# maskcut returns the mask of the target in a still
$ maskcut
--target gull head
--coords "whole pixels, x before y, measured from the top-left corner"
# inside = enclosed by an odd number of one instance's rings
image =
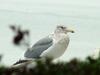
[[[63,33],[67,34],[69,32],[74,33],[74,30],[71,29],[62,25],[60,25],[56,27],[55,33]]]

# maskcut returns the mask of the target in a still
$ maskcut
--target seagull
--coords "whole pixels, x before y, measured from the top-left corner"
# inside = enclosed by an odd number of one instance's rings
[[[47,57],[51,57],[55,59],[56,58],[60,57],[65,51],[68,46],[70,40],[68,34],[68,32],[74,33],[74,31],[64,26],[60,25],[58,26],[57,26],[54,32],[55,33],[53,33],[46,37],[41,39],[35,43],[32,47],[33,48],[30,48],[26,51],[24,55],[26,58],[33,59],[43,58]]]
[[[24,57],[27,59],[36,59],[43,58],[47,58],[47,57],[55,59],[63,55],[63,54],[66,50],[68,46],[70,40],[68,34],[69,32],[74,33],[74,30],[68,28],[68,27],[61,25],[60,25],[56,27],[55,31],[51,34],[43,38],[38,41],[30,48],[24,53]],[[23,63],[21,62],[25,62],[28,60],[24,61],[26,60],[22,61],[19,62]]]

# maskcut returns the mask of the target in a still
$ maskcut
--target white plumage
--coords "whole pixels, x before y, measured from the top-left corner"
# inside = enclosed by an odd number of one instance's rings
[[[30,58],[34,59],[48,57],[57,58],[61,56],[65,51],[69,43],[69,41],[68,32],[72,32],[73,34],[74,31],[70,29],[66,28],[68,27],[62,26],[57,26],[56,29],[53,34],[50,35],[40,40],[35,44],[34,44],[32,48],[28,49],[25,54],[25,57],[30,59]]]
[[[41,53],[40,57],[48,57],[57,58],[61,56],[65,51],[69,43],[69,37],[67,35],[63,34],[55,34],[57,35],[53,34],[52,39],[53,37],[53,42],[52,46],[51,46],[46,50],[42,53]]]

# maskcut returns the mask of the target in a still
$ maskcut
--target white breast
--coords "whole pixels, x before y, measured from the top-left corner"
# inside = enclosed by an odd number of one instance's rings
[[[41,54],[40,57],[48,57],[57,58],[61,56],[65,51],[69,43],[69,37],[64,35],[64,36],[57,38],[56,37],[57,41],[55,41],[53,45]]]

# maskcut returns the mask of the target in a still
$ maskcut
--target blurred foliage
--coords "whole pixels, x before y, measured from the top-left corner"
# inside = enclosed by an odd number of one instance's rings
[[[10,25],[10,29],[14,32],[15,36],[13,38],[13,44],[17,45],[21,45],[21,41],[24,41],[23,45],[24,44],[29,44],[25,42],[26,40],[25,41],[25,36],[29,37],[29,31],[27,30],[22,30],[20,26]]]
[[[100,57],[96,58],[98,59],[94,59],[91,57],[87,57],[87,59],[83,61],[76,59],[72,59],[71,61],[67,62],[62,62],[54,63],[51,61],[53,60],[48,58],[44,61],[41,60],[35,61],[37,64],[37,66],[36,67],[28,68],[26,66],[18,68],[17,67],[13,68],[11,68],[0,66],[0,75],[100,75]]]

